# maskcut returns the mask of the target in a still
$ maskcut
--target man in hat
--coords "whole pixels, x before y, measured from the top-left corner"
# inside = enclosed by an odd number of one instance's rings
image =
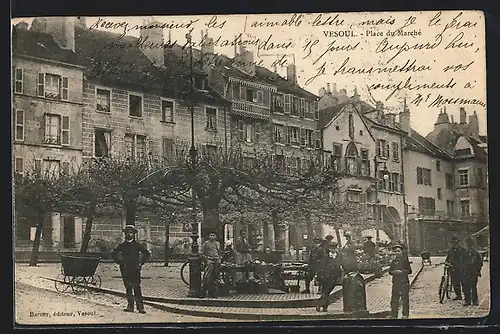
[[[141,272],[142,265],[146,263],[150,256],[150,253],[144,246],[137,242],[135,237],[138,232],[134,225],[126,225],[123,229],[125,236],[125,241],[118,245],[111,253],[112,259],[119,265],[122,278],[126,291],[128,305],[124,311],[129,312],[134,312],[134,298],[137,309],[140,313],[145,313],[140,284]]]
[[[342,249],[343,257],[343,266],[344,270],[346,273],[353,272],[357,271],[358,267],[356,255],[355,250],[356,252],[356,246],[349,232],[345,232],[344,237],[346,238],[346,242]]]
[[[403,318],[408,318],[409,314],[409,292],[410,288],[408,275],[412,273],[412,271],[408,257],[404,254],[404,246],[397,244],[392,247],[396,257],[390,262],[389,274],[392,275],[391,309],[391,318],[398,318],[400,299],[402,303],[402,312]]]
[[[206,264],[204,273],[203,278],[203,290],[202,295],[205,296],[208,292],[208,297],[216,298],[216,286],[219,275],[221,259],[221,247],[220,243],[216,239],[216,232],[210,230],[209,239],[204,242],[202,246],[202,257]]]
[[[462,276],[465,301],[464,306],[470,306],[471,304],[476,306],[479,305],[478,300],[478,296],[477,287],[478,279],[481,275],[481,270],[483,265],[483,261],[481,256],[475,247],[473,239],[469,238],[466,241],[467,249],[462,253],[460,261],[460,265]]]
[[[462,300],[462,295],[461,291],[462,289],[462,281],[460,263],[461,256],[465,250],[465,249],[460,246],[458,238],[454,235],[451,239],[451,246],[448,251],[445,261],[446,264],[450,265],[451,282],[456,296],[455,296],[454,300]]]
[[[307,257],[307,262],[309,266],[309,269],[306,274],[305,281],[305,289],[302,293],[310,294],[310,284],[316,275],[318,271],[320,264],[321,259],[323,256],[324,252],[321,246],[321,238],[317,236],[313,237],[313,241]]]
[[[342,274],[340,255],[337,247],[337,243],[333,241],[322,240],[321,245],[324,255],[321,260],[317,275],[318,275],[318,279],[322,287],[321,296],[318,301],[316,308],[317,312],[326,312],[328,308],[330,294],[334,287],[338,284]]]
[[[378,262],[375,255],[377,246],[376,245],[372,240],[372,236],[367,236],[366,239],[365,243],[363,245],[363,250],[366,255],[367,259],[372,266],[373,269],[376,277],[378,278],[382,277],[382,272],[381,267]]]

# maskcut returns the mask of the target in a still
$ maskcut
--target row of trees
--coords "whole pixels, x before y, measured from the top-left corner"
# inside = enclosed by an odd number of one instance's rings
[[[118,157],[87,161],[80,166],[76,166],[68,173],[61,173],[49,170],[29,170],[15,177],[14,189],[15,213],[37,220],[37,225],[30,264],[36,266],[45,216],[51,212],[65,212],[84,217],[85,223],[81,251],[86,253],[91,236],[92,225],[97,214],[104,214],[111,211],[124,212],[127,224],[135,225],[137,214],[142,211],[163,218],[176,213],[176,217],[188,217],[193,203],[192,191],[196,196],[196,204],[203,214],[202,238],[208,229],[222,230],[222,225],[236,215],[243,221],[264,224],[267,232],[268,217],[276,230],[279,216],[293,223],[311,225],[311,221],[346,221],[348,213],[358,222],[367,222],[360,210],[325,199],[325,194],[341,191],[338,185],[339,175],[324,163],[321,155],[315,152],[311,153],[305,166],[293,174],[287,173],[284,165],[276,159],[272,152],[261,152],[250,157],[246,156],[238,149],[231,149],[199,153],[193,163],[189,153],[189,145],[178,145],[174,155],[160,162],[154,162],[149,159],[132,160]]]

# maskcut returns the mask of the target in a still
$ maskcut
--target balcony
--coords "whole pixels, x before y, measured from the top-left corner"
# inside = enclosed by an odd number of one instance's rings
[[[487,217],[483,214],[477,214],[475,213],[467,214],[460,212],[455,212],[439,211],[428,209],[424,209],[417,212],[409,212],[409,218],[415,218],[427,220],[448,220],[470,222],[472,223],[478,221]]]
[[[269,119],[270,115],[270,108],[266,106],[262,106],[252,102],[246,101],[241,101],[237,100],[232,102],[232,113],[241,116],[262,119]]]

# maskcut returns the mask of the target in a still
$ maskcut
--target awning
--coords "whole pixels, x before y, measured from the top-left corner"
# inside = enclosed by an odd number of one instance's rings
[[[485,226],[487,227],[482,228],[480,231],[476,232],[473,234],[472,235],[472,236],[476,236],[483,235],[488,233],[489,235],[489,226]]]

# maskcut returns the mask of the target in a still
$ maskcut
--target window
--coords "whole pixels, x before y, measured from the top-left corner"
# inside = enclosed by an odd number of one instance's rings
[[[273,135],[273,139],[274,143],[285,143],[284,127],[283,125],[275,124],[274,123]]]
[[[257,103],[258,101],[258,96],[257,91],[254,90],[246,87],[241,87],[242,94],[240,95],[244,96],[246,101],[251,102]]]
[[[253,123],[250,121],[239,120],[238,123],[238,137],[240,141],[244,141],[250,143],[254,142],[258,142],[258,141],[260,137],[260,124],[258,123]]]
[[[290,114],[291,110],[291,95],[289,94],[285,94],[284,99],[284,113],[289,114]]]
[[[70,173],[70,163],[66,161],[62,162],[62,173],[65,175],[69,175]]]
[[[468,169],[459,169],[459,185],[462,186],[468,186],[469,184]]]
[[[306,105],[305,101],[302,97],[300,100],[300,111],[299,116],[303,118],[306,116],[306,109],[305,105]]]
[[[22,141],[24,141],[25,118],[25,114],[24,110],[18,109],[15,114],[15,140]]]
[[[369,153],[367,149],[361,149],[361,175],[364,176],[369,176],[370,174],[370,168]]]
[[[173,139],[164,137],[163,136],[162,145],[163,159],[173,156],[174,152],[174,150],[173,143],[174,145]]]
[[[217,152],[217,147],[216,145],[212,145],[208,144],[204,146],[204,155],[208,157],[215,157]]]
[[[346,151],[346,173],[350,175],[358,175],[358,162],[357,164],[358,158],[358,152],[356,147],[354,143],[350,142],[347,146]]]
[[[431,170],[429,169],[418,167],[417,168],[417,184],[422,185],[432,185],[431,178]]]
[[[22,94],[24,90],[23,79],[23,69],[21,68],[15,68],[14,88],[14,93],[18,93]]]
[[[466,199],[467,200],[460,200],[461,214],[464,216],[470,216],[471,212],[470,211],[470,200]]]
[[[107,89],[97,88],[96,89],[96,110],[100,112],[110,112],[111,95],[111,91]]]
[[[436,170],[439,171],[441,170],[441,167],[440,160],[436,160]]]
[[[63,77],[62,80],[62,100],[68,100],[69,94],[68,79],[67,77]]]
[[[447,200],[447,211],[448,213],[452,213],[455,212],[455,202],[451,200]]]
[[[299,145],[299,139],[300,129],[297,127],[288,127],[290,139],[290,144],[293,145]]]
[[[43,160],[43,171],[46,175],[50,177],[57,176],[60,174],[60,161],[58,160],[54,160],[46,159],[48,160]]]
[[[127,159],[137,160],[140,161],[144,161],[147,159],[147,155],[146,151],[147,151],[146,145],[147,137],[142,135],[126,134],[124,139],[125,145],[125,151]]]
[[[69,86],[68,78],[57,75],[46,73],[39,73],[38,78],[38,96],[49,98],[56,99],[68,100],[69,96]]]
[[[393,142],[392,145],[392,157],[393,161],[398,162],[399,162],[399,144],[397,142]]]
[[[317,101],[313,101],[315,102],[312,102],[312,110],[314,114],[314,119],[318,120],[319,118],[318,102]]]
[[[441,188],[437,188],[437,196],[438,200],[441,200],[442,198],[442,190]]]
[[[142,96],[129,93],[129,116],[136,117],[142,117],[142,108],[143,110],[142,101]]]
[[[281,154],[272,156],[274,157],[274,167],[278,169],[283,169],[285,166],[285,157]]]
[[[352,114],[349,115],[349,121],[348,119],[349,125],[349,137],[352,139],[354,139],[354,118]]]
[[[445,180],[446,188],[449,189],[453,189],[453,175],[448,173],[446,173],[445,176]]]
[[[389,158],[389,145],[386,140],[382,139],[378,139],[377,144],[377,155],[383,158]]]
[[[418,197],[418,202],[419,212],[423,214],[430,215],[434,215],[435,213],[435,200],[434,198],[426,197]]]
[[[95,129],[94,136],[94,156],[97,157],[110,157],[111,147],[111,131],[109,130],[99,129]]]
[[[338,172],[342,171],[341,170],[341,164],[342,148],[342,144],[338,143],[333,143],[333,144],[332,165],[333,169]]]
[[[360,193],[355,191],[348,191],[347,196],[348,194],[347,199],[348,201],[354,203],[359,203],[360,201]]]
[[[209,130],[215,130],[217,129],[216,124],[216,109],[214,108],[208,108],[207,106],[206,111],[206,129]]]
[[[308,147],[313,147],[315,144],[313,140],[313,135],[314,131],[312,130],[306,129],[305,138],[305,146]]]
[[[64,116],[49,114],[45,114],[45,143],[49,144],[66,145],[70,145],[70,127],[69,116]]]
[[[16,156],[15,160],[15,164],[14,169],[16,174],[20,176],[22,176],[24,172],[24,159],[22,158],[17,158]]]
[[[172,123],[173,121],[173,116],[174,104],[172,101],[162,100],[161,102],[162,120],[163,122],[167,122]]]
[[[389,185],[388,190],[394,192],[399,192],[400,190],[400,174],[398,173],[391,173],[389,179]]]
[[[281,94],[275,94],[273,98],[273,102],[272,109],[273,107],[273,112],[282,113],[284,112],[284,106],[283,95]]]
[[[257,91],[257,103],[262,104],[264,104],[264,93],[261,91]]]
[[[299,116],[300,108],[300,99],[297,97],[293,96],[292,99],[292,107],[291,114],[295,116]]]

